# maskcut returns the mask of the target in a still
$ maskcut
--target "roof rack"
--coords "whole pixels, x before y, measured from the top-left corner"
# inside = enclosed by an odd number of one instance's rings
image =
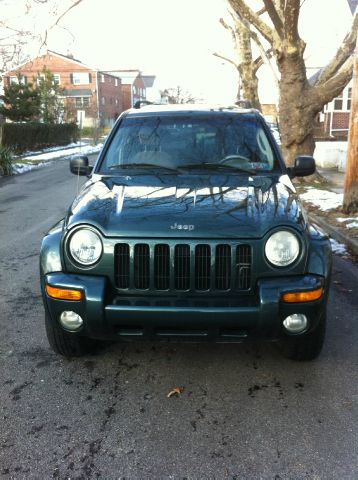
[[[252,105],[250,101],[248,100],[242,99],[235,101],[235,105],[242,108],[246,108],[248,109],[252,108]]]
[[[140,109],[142,106],[153,105],[154,103],[147,100],[137,100],[133,106],[133,108],[138,109]]]

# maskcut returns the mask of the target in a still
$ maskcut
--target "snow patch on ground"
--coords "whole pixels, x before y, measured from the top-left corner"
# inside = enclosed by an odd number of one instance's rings
[[[316,189],[312,187],[307,187],[307,191],[303,194],[299,195],[301,199],[314,205],[318,207],[323,211],[334,209],[342,206],[343,202],[343,194],[337,194],[337,193],[325,190]]]
[[[33,154],[26,156],[22,156],[22,160],[29,160],[34,161],[41,160],[45,161],[52,160],[58,158],[67,156],[67,157],[79,154],[80,155],[85,155],[99,152],[104,144],[99,144],[95,146],[87,145],[77,146],[59,150],[53,151],[48,151],[34,155]]]
[[[16,160],[13,164],[13,174],[22,174],[42,167],[50,164],[52,160],[55,160],[61,158],[71,159],[81,155],[87,155],[100,152],[104,144],[91,145],[74,143],[66,146],[65,148],[57,147],[48,148],[41,152],[27,152],[26,156],[21,156],[20,159],[29,163],[17,163]],[[35,162],[37,163],[30,163]]]
[[[356,217],[340,217],[336,219],[337,221],[342,223],[348,221],[358,221],[358,216]]]
[[[13,174],[20,174],[28,172],[32,170],[38,169],[45,166],[50,165],[51,162],[42,162],[35,164],[17,163],[13,164]]]
[[[356,222],[352,222],[348,224],[346,224],[346,228],[358,228],[358,221],[354,221]]]
[[[35,151],[28,151],[22,154],[18,156],[22,158],[28,157],[32,157],[39,154],[50,152],[72,148],[78,147],[82,145],[82,146],[86,145],[84,143],[74,142],[71,143],[63,146],[58,146],[48,147],[41,150]]]
[[[344,217],[337,218],[337,221],[341,223],[346,222],[350,222],[345,225],[346,228],[358,228],[358,216],[354,217],[348,217],[344,218]]]
[[[338,242],[335,239],[331,238],[330,239],[332,250],[332,252],[338,254],[347,254],[347,250],[345,245]]]

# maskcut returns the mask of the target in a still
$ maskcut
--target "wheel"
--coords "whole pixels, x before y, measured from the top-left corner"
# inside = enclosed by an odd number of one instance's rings
[[[302,336],[292,337],[288,337],[279,341],[278,346],[281,354],[287,358],[298,361],[307,361],[312,360],[318,357],[322,349],[325,337],[326,323],[326,314],[325,311],[322,315],[318,325],[314,330]]]
[[[45,323],[47,338],[52,349],[57,353],[65,357],[79,357],[87,354],[93,352],[97,342],[91,339],[67,332],[62,329],[51,321],[48,314],[46,312],[45,319]]]

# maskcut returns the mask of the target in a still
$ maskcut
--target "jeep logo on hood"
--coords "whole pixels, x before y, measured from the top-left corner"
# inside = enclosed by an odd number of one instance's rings
[[[195,229],[195,226],[191,224],[192,225],[185,225],[174,223],[174,225],[171,225],[170,228],[172,230],[182,230],[191,231]]]

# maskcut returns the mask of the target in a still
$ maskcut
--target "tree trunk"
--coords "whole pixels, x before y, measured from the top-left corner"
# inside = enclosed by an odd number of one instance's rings
[[[252,107],[257,109],[261,112],[261,106],[260,101],[258,95],[258,80],[256,76],[246,64],[241,64],[239,68],[238,68],[241,81],[239,87],[239,89],[241,85],[241,89],[242,95],[244,100],[250,100]]]
[[[258,94],[258,80],[256,76],[257,68],[253,59],[251,41],[250,24],[244,21],[237,22],[235,32],[234,34],[236,43],[235,48],[240,62],[237,66],[239,73],[242,93],[244,100],[250,100],[252,107],[261,111],[261,106]]]
[[[313,130],[314,120],[317,113],[314,109],[310,100],[310,92],[311,88],[306,77],[305,68],[298,48],[288,53],[283,51],[278,64],[281,75],[281,80],[279,86],[279,109],[280,129],[282,145],[281,146],[286,165],[290,167],[294,165],[294,161],[297,155],[313,155],[315,144],[313,136]]]
[[[354,68],[352,96],[352,105],[350,117],[350,124],[348,142],[348,147],[346,171],[345,177],[344,190],[343,211],[350,214],[358,212],[358,77],[357,79],[358,73],[358,37],[357,35],[356,51],[354,63]]]

